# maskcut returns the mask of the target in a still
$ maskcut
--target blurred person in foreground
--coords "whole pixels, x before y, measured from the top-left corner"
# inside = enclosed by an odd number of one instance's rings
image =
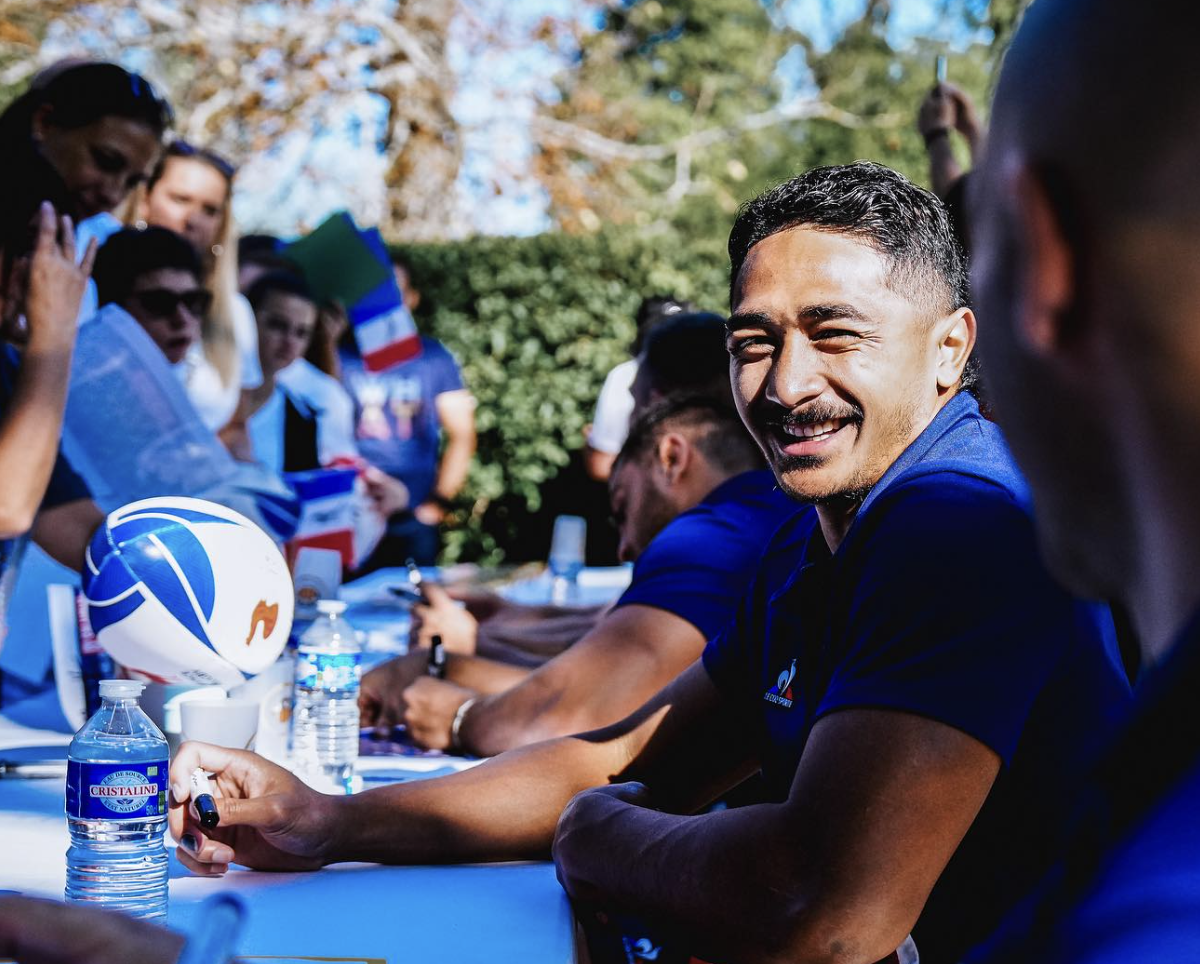
[[[137,199],[137,227],[156,226],[173,231],[193,244],[200,260],[202,285],[210,296],[210,305],[202,319],[200,338],[192,345],[184,389],[207,427],[216,432],[229,422],[239,403],[242,390],[258,387],[263,379],[258,357],[257,329],[249,302],[238,290],[238,237],[232,210],[235,169],[229,161],[213,151],[178,140],[170,144]]]
[[[455,653],[476,654],[505,663],[531,667],[539,666],[585,635],[609,606],[518,605],[497,595],[479,590],[447,594],[430,585],[423,600],[413,610],[413,643],[428,648],[432,634],[440,635],[447,650]],[[647,332],[633,387],[635,421],[649,406],[668,397],[704,396],[732,409],[733,402],[728,373],[728,354],[725,349],[725,318],[714,313],[672,313]]]
[[[483,658],[449,654],[445,681],[426,676],[427,651],[421,649],[374,670],[364,678],[361,699],[364,725],[405,724],[412,739],[425,746],[484,755],[613,723],[635,709],[698,658],[706,642],[729,623],[752,577],[762,546],[797,506],[780,491],[733,408],[700,395],[662,400],[636,420],[610,475],[612,515],[619,529],[621,559],[636,562],[630,586],[582,639],[533,672]]]
[[[1054,571],[1077,591],[1125,606],[1141,641],[1142,669],[1134,717],[1080,793],[1080,820],[1061,848],[1062,863],[984,957],[989,961],[1150,964],[1200,960],[1200,714],[1196,696],[1200,681],[1200,504],[1200,186],[1200,80],[1192,47],[1200,24],[1200,7],[1041,0],[1030,7],[1006,57],[996,94],[989,144],[974,187],[975,289],[987,318],[982,341],[999,417],[1034,488],[1039,536]]]
[[[340,350],[341,381],[356,405],[356,443],[364,459],[407,489],[406,503],[391,514],[385,536],[360,571],[403,565],[409,557],[421,565],[434,565],[440,542],[438,528],[465,482],[476,445],[475,400],[463,382],[458,363],[440,341],[422,334],[420,355],[379,372],[368,371],[349,330]],[[413,313],[421,302],[421,294],[411,281],[409,268],[399,255],[393,255],[394,273],[405,305]]]
[[[963,384],[976,335],[960,256],[940,201],[885,167],[863,163],[810,171],[771,190],[743,207],[731,233],[730,369],[740,413],[787,493],[810,506],[791,517],[771,541],[735,620],[706,646],[703,657],[627,719],[610,727],[521,748],[456,775],[342,797],[322,796],[252,753],[186,743],[173,760],[171,824],[184,864],[200,873],[223,873],[231,863],[298,870],[343,860],[404,862],[504,860],[554,855],[562,885],[582,910],[638,913],[657,937],[706,960],[872,962],[896,953],[912,932],[925,964],[955,963],[1039,873],[1059,832],[1067,788],[1126,706],[1128,692],[1106,611],[1071,600],[1039,563],[1025,489],[996,427],[984,420]],[[199,765],[216,774],[222,825],[207,836],[186,810],[188,776]],[[769,802],[701,814],[705,804],[760,768]]]
[[[584,453],[586,470],[593,480],[607,482],[613,464],[627,434],[635,405],[632,390],[645,337],[660,322],[675,315],[696,311],[691,304],[669,296],[655,295],[643,299],[635,316],[636,333],[631,349],[632,357],[616,365],[606,376],[597,400],[592,422],[587,429],[587,439]]]

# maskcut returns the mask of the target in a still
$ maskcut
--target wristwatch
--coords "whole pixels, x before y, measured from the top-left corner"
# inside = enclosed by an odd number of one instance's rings
[[[450,744],[452,749],[457,750],[463,750],[460,733],[462,725],[467,713],[476,702],[478,698],[477,696],[466,699],[458,708],[451,723],[450,734]]]

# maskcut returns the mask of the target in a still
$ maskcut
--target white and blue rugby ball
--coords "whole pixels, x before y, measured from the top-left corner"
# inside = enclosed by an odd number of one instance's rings
[[[275,662],[288,639],[293,617],[294,597],[292,580],[284,558],[270,537],[239,513],[213,502],[179,496],[137,501],[112,512],[93,537],[86,553],[82,582],[91,627],[100,645],[135,678],[171,684],[236,686]]]

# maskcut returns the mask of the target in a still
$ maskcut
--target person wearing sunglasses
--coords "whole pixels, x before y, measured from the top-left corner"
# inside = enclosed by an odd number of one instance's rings
[[[202,270],[200,279],[211,296],[211,306],[201,319],[201,336],[190,351],[189,365],[193,374],[187,386],[190,399],[208,428],[219,430],[228,424],[236,409],[242,390],[261,387],[263,378],[258,356],[258,337],[252,308],[238,290],[237,231],[231,208],[235,168],[229,161],[213,151],[178,140],[171,143],[135,201],[136,226],[166,228],[187,239],[196,249]]]
[[[162,228],[149,228],[144,231],[124,230],[112,236],[100,250],[93,273],[101,306],[117,303],[142,326],[172,365],[186,388],[197,373],[190,364],[189,351],[200,337],[203,321],[211,305],[212,296],[201,284],[202,267],[193,246],[181,236]]]

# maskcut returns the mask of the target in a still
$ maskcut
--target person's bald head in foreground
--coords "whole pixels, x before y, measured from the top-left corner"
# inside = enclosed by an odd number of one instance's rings
[[[1056,572],[1076,590],[1128,604],[1147,649],[1161,651],[1197,600],[1193,564],[1200,542],[1200,304],[1200,75],[1194,56],[1200,5],[1179,3],[1134,5],[1112,0],[1038,0],[1030,9],[1005,62],[997,91],[986,157],[972,190],[973,289],[980,313],[980,342],[998,416],[1034,489],[1041,538]]]

